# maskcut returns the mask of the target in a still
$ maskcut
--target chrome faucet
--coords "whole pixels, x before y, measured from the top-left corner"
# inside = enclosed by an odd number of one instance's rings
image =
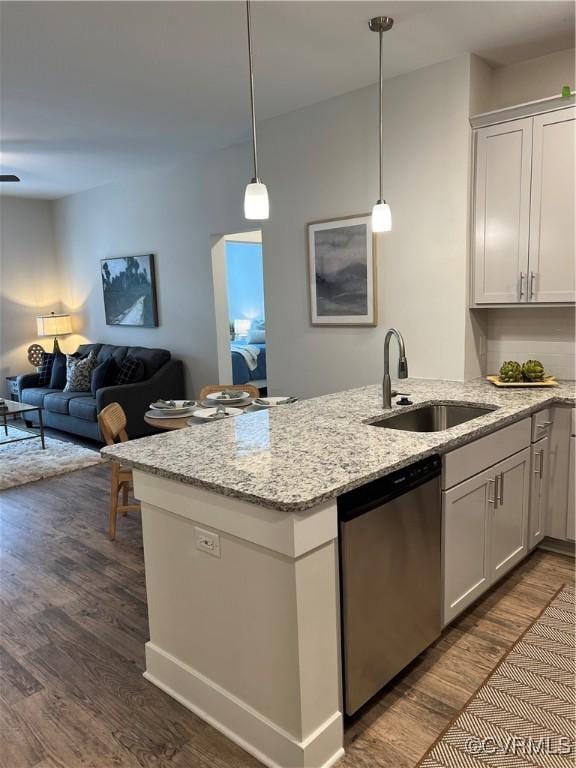
[[[404,379],[408,377],[408,365],[405,353],[405,346],[403,338],[400,332],[396,328],[392,328],[387,331],[384,342],[384,366],[383,389],[383,409],[389,409],[392,407],[391,398],[392,400],[391,380],[389,370],[389,352],[390,340],[392,336],[396,337],[399,348],[398,375],[398,379]]]

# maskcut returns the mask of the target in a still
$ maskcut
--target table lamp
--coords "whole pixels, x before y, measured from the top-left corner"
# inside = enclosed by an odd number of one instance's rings
[[[57,354],[61,353],[58,342],[58,337],[71,334],[72,332],[71,316],[68,314],[56,314],[53,312],[48,315],[37,316],[36,320],[37,324],[37,336],[42,337],[50,336],[54,337],[53,353]]]

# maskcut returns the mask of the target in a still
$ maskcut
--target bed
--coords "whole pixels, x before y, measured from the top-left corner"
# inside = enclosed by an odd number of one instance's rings
[[[259,387],[266,387],[265,381],[267,376],[266,369],[266,343],[244,345],[234,341],[231,348],[233,384],[242,384],[259,381]],[[257,351],[257,367],[251,371],[248,362],[242,351],[242,347],[248,347]]]

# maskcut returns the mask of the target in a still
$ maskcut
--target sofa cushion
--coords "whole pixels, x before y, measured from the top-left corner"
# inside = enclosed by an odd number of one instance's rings
[[[102,346],[101,342],[92,344],[91,343],[80,345],[74,355],[80,357],[87,357],[93,350],[97,355]]]
[[[81,395],[69,400],[69,415],[78,418],[88,421],[97,421],[97,414],[96,399],[91,396],[85,396]]]
[[[38,384],[42,387],[50,387],[51,375],[56,355],[55,353],[43,352],[41,364],[37,370],[38,374]]]
[[[50,381],[49,388],[63,390],[66,384],[66,354],[57,354],[53,363]]]
[[[104,387],[113,385],[116,381],[116,379],[120,370],[113,357],[109,357],[97,365],[92,371],[90,385],[92,395],[95,397],[98,390]]]
[[[171,354],[168,350],[142,347],[128,347],[126,355],[143,362],[144,366],[144,379],[147,379],[154,375],[164,364],[170,360]]]
[[[119,346],[107,344],[101,344],[97,356],[98,363],[103,362],[111,357],[119,367],[120,367],[125,357],[128,348],[125,346]]]
[[[116,377],[115,383],[118,385],[124,385],[138,382],[143,380],[146,378],[144,364],[142,360],[133,358],[129,355],[127,355],[120,368]]]
[[[43,408],[45,396],[54,392],[58,392],[58,390],[47,388],[33,387],[35,388],[26,388],[21,390],[21,402]]]
[[[57,391],[46,395],[44,399],[44,408],[51,412],[69,415],[69,405],[71,400],[78,398],[91,397],[91,393],[67,392],[61,392]]]
[[[64,392],[90,392],[90,382],[92,371],[97,365],[96,353],[92,350],[86,358],[80,358],[69,355],[66,356],[66,384],[64,388]]]

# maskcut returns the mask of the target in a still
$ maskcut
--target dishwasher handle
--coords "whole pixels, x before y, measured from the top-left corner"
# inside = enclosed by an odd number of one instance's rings
[[[441,474],[441,461],[440,456],[434,455],[410,465],[344,494],[338,498],[338,509],[340,521],[347,522],[417,488],[435,478]]]

